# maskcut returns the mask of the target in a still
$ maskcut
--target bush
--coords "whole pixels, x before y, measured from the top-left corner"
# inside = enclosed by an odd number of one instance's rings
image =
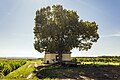
[[[77,62],[77,59],[76,58],[72,58],[72,60],[70,61]]]

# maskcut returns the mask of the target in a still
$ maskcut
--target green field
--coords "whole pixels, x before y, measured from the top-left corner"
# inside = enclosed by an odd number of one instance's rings
[[[1,59],[0,62],[0,78],[2,78],[2,77],[7,75],[11,72],[17,69],[26,63],[26,60],[13,60]]]
[[[35,72],[35,68],[36,66],[41,64],[43,62],[40,60],[27,60],[25,65],[21,66],[19,69],[15,70],[7,75],[3,77],[5,78],[3,79],[8,79],[6,80],[11,79],[9,80],[13,79],[22,80],[31,79],[36,80],[37,78],[33,72],[34,70]],[[30,77],[29,78],[29,76],[30,76]]]
[[[81,65],[72,67],[56,65],[52,65],[42,64],[42,59],[27,60],[23,60],[19,59],[20,60],[10,59],[1,59],[0,62],[0,79],[11,80],[30,80],[49,79],[57,79],[55,80],[64,79],[81,79],[85,80],[86,79],[91,80],[89,79],[102,80],[119,80],[120,78],[120,59],[119,57],[115,58],[100,58],[96,57],[98,58],[72,58],[72,61],[77,61],[75,62],[81,63]]]

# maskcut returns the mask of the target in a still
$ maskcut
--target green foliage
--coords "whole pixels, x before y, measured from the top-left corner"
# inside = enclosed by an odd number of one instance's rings
[[[33,71],[35,71],[34,63],[36,62],[39,63],[42,61],[38,60],[30,60],[26,62],[26,64],[14,71],[10,73],[6,76],[5,75],[4,79],[8,79],[12,80],[10,79],[21,80],[26,80],[26,79],[28,76],[29,75],[32,73],[33,75],[31,76],[33,77],[28,80],[40,80],[34,75]]]
[[[76,58],[72,58],[71,61],[76,62],[77,62],[77,59]]]
[[[80,75],[84,75],[85,73],[81,71],[79,73]]]
[[[35,41],[34,46],[37,51],[41,52],[45,51],[48,52],[61,53],[68,52],[72,49],[75,48],[79,48],[79,50],[87,50],[91,48],[92,44],[98,40],[99,36],[97,32],[98,28],[98,24],[97,26],[96,22],[91,22],[80,20],[78,14],[77,16],[77,12],[72,10],[68,10],[63,8],[62,5],[54,5],[51,7],[49,6],[45,8],[41,8],[41,9],[36,11],[35,23],[34,32],[34,37]]]
[[[107,58],[95,57],[82,57],[78,58],[74,58],[77,59],[77,62],[107,62],[105,63],[110,62],[120,62],[120,58],[115,57]],[[72,59],[74,59],[73,57]]]
[[[11,72],[15,70],[26,63],[26,61],[24,60],[0,60],[0,74],[3,76],[5,76]]]

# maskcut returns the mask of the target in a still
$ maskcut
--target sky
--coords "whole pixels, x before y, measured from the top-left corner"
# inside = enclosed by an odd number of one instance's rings
[[[82,19],[85,21],[94,21],[99,25],[98,28],[98,32],[100,36],[99,41],[98,39],[97,43],[94,43],[91,49],[87,51],[80,51],[77,49],[75,49],[71,50],[72,54],[70,55],[73,57],[94,56],[104,56],[102,55],[111,56],[120,56],[120,0],[75,0],[1,0],[0,3],[0,57],[44,57],[44,53],[40,53],[34,49],[33,42],[34,44],[34,36],[33,31],[34,25],[35,11],[39,9],[47,6],[58,5],[58,4],[63,5],[63,6],[65,9],[77,11],[77,12],[80,17],[80,19]]]

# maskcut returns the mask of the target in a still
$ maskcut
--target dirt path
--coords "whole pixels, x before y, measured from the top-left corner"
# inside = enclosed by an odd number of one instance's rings
[[[34,62],[34,67],[38,67],[39,65],[38,66],[37,62]]]
[[[36,67],[40,66],[36,63],[38,62],[35,62],[31,63],[29,66],[28,64],[28,68],[32,67]],[[30,73],[27,77],[26,79],[28,79],[32,78],[33,74],[34,73]]]
[[[81,76],[79,77],[83,79],[81,80],[96,80],[85,76]]]
[[[31,78],[33,74],[31,72],[26,79],[30,79]]]

